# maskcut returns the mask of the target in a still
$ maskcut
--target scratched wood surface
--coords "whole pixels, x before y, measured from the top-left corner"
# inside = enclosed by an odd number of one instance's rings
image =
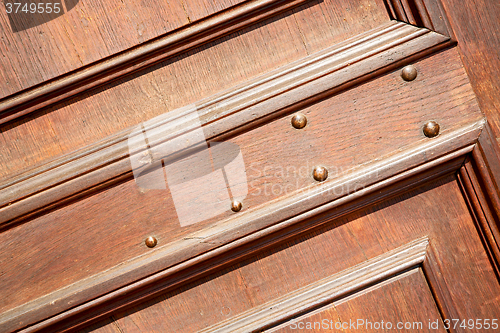
[[[326,165],[330,170],[330,179],[336,179],[377,158],[392,154],[407,146],[428,140],[421,132],[422,124],[431,118],[441,123],[443,135],[464,125],[476,122],[482,118],[456,52],[452,49],[416,63],[419,73],[418,79],[410,83],[402,81],[399,70],[301,110],[309,119],[309,125],[299,131],[291,127],[289,115],[230,139],[240,148],[245,162],[249,193],[243,202],[244,210],[258,209],[270,201],[313,186],[315,182],[309,175],[316,164]],[[95,274],[148,251],[143,240],[151,234],[155,234],[161,245],[165,244],[234,214],[230,211],[185,227],[180,227],[170,190],[143,190],[131,179],[70,205],[34,219],[0,234],[0,251],[5,270],[0,279],[0,290],[9,297],[3,298],[0,308],[4,310],[21,304],[64,286]],[[450,64],[445,71],[437,73],[439,64],[444,61]],[[196,202],[204,197],[191,197]],[[354,190],[346,188],[345,193]]]
[[[360,2],[355,0],[343,1],[313,1],[244,30],[179,56],[125,79],[40,111],[26,118],[1,126],[0,179],[5,181],[11,175],[16,174],[104,138],[118,131],[166,112],[189,104],[273,69],[378,26],[389,19],[382,0],[367,0]],[[72,11],[60,18],[65,19]]]
[[[429,289],[444,289],[449,300],[448,306],[454,307],[459,318],[497,318],[500,313],[500,304],[496,301],[500,296],[500,288],[493,268],[481,242],[475,225],[454,175],[450,175],[407,193],[333,221],[305,235],[301,235],[269,250],[265,250],[251,258],[130,309],[113,315],[110,319],[113,323],[105,322],[92,328],[93,332],[106,332],[117,327],[122,332],[146,331],[151,332],[193,332],[236,315],[247,309],[252,308],[314,282],[389,251],[423,236],[428,236],[430,240],[429,250],[438,254],[427,263],[440,273],[438,280],[422,276],[420,271],[412,275],[395,277],[393,282],[383,284],[378,288],[360,291],[359,298],[354,295],[343,301],[339,300],[334,303],[337,314],[332,314],[331,318],[347,321],[361,318],[386,321],[399,319],[403,321],[441,319],[436,307],[437,301]],[[331,315],[321,313],[311,314],[312,318]]]

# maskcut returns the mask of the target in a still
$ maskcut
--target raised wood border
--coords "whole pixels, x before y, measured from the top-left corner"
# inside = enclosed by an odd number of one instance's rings
[[[144,69],[179,54],[200,46],[305,3],[308,0],[249,0],[201,20],[180,28],[158,37],[139,46],[131,48],[47,81],[0,99],[0,125],[79,94]],[[431,30],[455,40],[454,35],[440,0],[384,0],[388,13],[392,20],[396,20]]]
[[[456,40],[454,34],[443,6],[440,0],[384,0],[391,19],[407,23],[415,26],[424,27],[428,29],[439,33],[449,37],[454,41]]]
[[[337,217],[404,190],[416,183],[427,181],[445,173],[455,172],[463,163],[465,156],[472,151],[484,124],[480,121],[415,146],[382,160],[371,163],[351,174],[325,182],[314,190],[307,193],[296,193],[269,203],[264,209],[243,212],[239,215],[216,223],[211,228],[199,231],[111,269],[46,295],[0,315],[0,329],[5,332],[19,329],[19,322],[35,324],[26,328],[21,332],[48,331],[63,331],[75,328],[102,317],[118,309],[135,304],[179,285],[249,254],[265,246],[262,240],[266,237],[271,237],[271,243],[276,242],[270,235],[282,232],[289,236],[297,233],[286,232],[287,228],[311,219],[317,224],[325,223],[325,214],[331,214],[333,207]],[[349,193],[340,194],[339,188],[362,189]],[[369,178],[370,173],[378,176]],[[158,272],[158,267],[165,268]],[[284,238],[282,233],[278,238]]]
[[[468,203],[471,213],[475,220],[489,256],[497,275],[500,280],[500,150],[496,142],[495,137],[490,127],[486,125],[473,150],[471,155],[460,169],[458,175],[461,186]]]
[[[426,258],[427,248],[430,240],[426,237],[419,239],[376,257],[349,268],[334,275],[325,278],[271,301],[258,306],[200,331],[199,333],[217,332],[222,333],[233,333],[258,332],[327,304],[375,284],[379,283],[416,266],[421,266]]]
[[[460,318],[455,309],[454,303],[446,284],[442,282],[442,273],[436,259],[434,246],[430,243],[428,237],[423,237],[333,275],[325,278],[271,301],[250,309],[238,315],[204,329],[199,332],[272,332],[276,328],[282,328],[302,319],[306,315],[311,312],[320,311],[334,302],[346,297],[356,297],[356,293],[386,284],[413,272],[417,269],[421,269],[426,280],[442,319]]]
[[[231,135],[257,125],[279,115],[304,106],[397,67],[403,62],[411,61],[449,45],[450,38],[423,28],[418,28],[401,22],[391,21],[379,27],[254,79],[232,89],[199,101],[191,108],[182,108],[157,117],[147,122],[147,130],[157,129],[175,122],[177,130],[172,130],[170,135],[162,135],[149,142],[151,147],[168,144],[193,130],[192,115],[196,111],[207,140],[219,139],[225,135]],[[40,168],[12,178],[8,183],[0,186],[0,229],[14,225],[33,215],[82,196],[124,177],[130,176],[131,166],[129,159],[128,139],[136,128],[130,128],[103,141]],[[153,156],[153,161],[174,159],[189,147],[170,144],[178,148],[168,156]],[[143,153],[138,151],[131,154]]]
[[[126,50],[96,62],[9,96],[0,99],[0,124],[8,122],[39,109],[56,103],[93,88],[97,87],[158,63],[174,56],[205,44],[288,10],[306,2],[308,0],[249,0],[201,20],[175,30],[138,46]]]

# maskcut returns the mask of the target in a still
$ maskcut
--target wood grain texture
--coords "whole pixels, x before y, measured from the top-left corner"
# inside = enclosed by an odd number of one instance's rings
[[[209,328],[259,330],[303,314],[303,319],[327,317],[342,320],[366,315],[370,318],[497,318],[500,314],[499,256],[500,224],[500,151],[478,105],[456,50],[447,48],[455,38],[446,25],[448,36],[394,21],[383,26],[381,36],[372,31],[353,40],[344,40],[387,18],[380,8],[369,8],[382,0],[344,1],[325,0],[305,4],[235,32],[204,44],[123,78],[123,74],[136,65],[127,63],[118,80],[59,101],[1,127],[4,202],[0,206],[0,216],[5,220],[0,235],[0,331],[61,332],[84,328],[84,332],[189,332]],[[125,141],[133,125],[141,124],[149,132],[162,132],[151,141],[148,157],[162,172],[179,161],[184,178],[196,173],[188,167],[198,159],[182,135],[194,125],[179,121],[178,140],[171,140],[174,132],[164,120],[189,115],[175,108],[193,104],[207,138],[236,146],[245,158],[248,192],[238,213],[226,211],[185,226],[181,220],[173,189],[153,190],[132,179]],[[443,12],[430,0],[401,0],[400,9],[410,23],[430,27]],[[202,0],[197,7],[181,6],[186,17],[219,18],[233,10],[210,16],[233,5],[228,0],[217,4]],[[212,189],[197,191],[208,184],[200,181],[180,198],[186,203],[225,201]],[[428,239],[426,255],[405,253],[403,247],[417,239]],[[419,72],[416,81],[403,82],[398,68],[412,62]],[[431,139],[423,136],[422,125],[431,119],[441,124],[441,134]],[[290,125],[291,112],[302,111],[309,121],[306,127],[298,131]],[[323,165],[331,172],[327,180],[318,184],[311,177],[313,166]],[[160,244],[154,249],[146,247],[143,239],[154,235]],[[384,299],[384,305],[366,310],[366,303]],[[339,296],[346,296],[332,307],[331,288]],[[190,209],[199,217],[206,213],[203,209]],[[163,144],[171,148],[167,153],[156,149]],[[273,12],[263,5],[265,15]],[[242,5],[266,2],[255,0]],[[389,258],[389,267],[380,263]],[[203,32],[194,43],[204,39]]]
[[[426,282],[426,278],[421,270],[417,268],[361,291],[301,317],[264,332],[296,332],[301,326],[306,330],[311,326],[313,331],[330,331],[357,332],[361,331],[368,332],[380,331],[382,326],[386,331],[393,330],[399,332],[448,332],[444,328],[442,320],[434,302],[433,297]],[[437,328],[429,328],[429,321],[440,323]]]
[[[459,179],[462,187],[480,230],[488,252],[500,277],[500,192],[499,188],[500,174],[500,156],[499,149],[492,131],[490,127],[486,126],[479,138],[478,143],[474,149],[471,156],[460,170],[459,175]]]
[[[227,91],[197,102],[192,107],[176,110],[154,118],[145,124],[145,131],[159,131],[157,135],[149,139],[151,148],[168,145],[177,147],[176,149],[168,148],[168,153],[173,155],[190,147],[179,143],[183,137],[189,137],[194,129],[193,117],[197,117],[203,129],[205,139],[210,140],[253,123],[262,121],[289,107],[296,107],[297,103],[310,103],[341,89],[352,81],[377,72],[396,62],[446,42],[447,38],[429,31],[401,23],[389,23],[345,42],[317,53]],[[64,159],[37,173],[24,175],[13,179],[3,187],[0,196],[0,223],[15,223],[17,218],[77,194],[130,171],[131,167],[126,159],[130,155],[143,154],[143,151],[129,151],[128,140],[135,129],[128,129],[125,133],[121,133],[105,140],[105,142],[77,153],[73,160]],[[165,159],[165,164],[173,157],[154,154],[152,163]],[[191,138],[187,141],[192,145],[200,144]]]
[[[385,2],[389,13],[392,19],[411,24],[416,26],[423,27],[428,29],[450,37],[455,41],[453,31],[447,17],[446,13],[443,8],[440,0],[386,0]]]
[[[244,2],[236,0],[219,1],[218,2],[197,0],[161,2],[146,0],[136,3],[125,3],[118,1],[108,1],[104,3],[92,0],[79,0],[76,6],[57,19],[16,32],[12,30],[4,5],[7,1],[2,1],[2,10],[0,16],[0,51],[3,56],[0,66],[0,72],[5,79],[0,84],[0,98],[8,96],[113,55],[172,31]],[[27,19],[37,20],[36,14]],[[35,22],[26,21],[28,25]]]
[[[268,249],[279,244],[285,238],[311,229],[329,220],[343,216],[351,212],[391,197],[454,172],[463,164],[464,158],[460,157],[451,160],[439,159],[367,188],[331,205],[327,205],[296,217],[272,227],[254,233],[237,241],[188,261],[184,264],[177,265],[159,274],[155,274],[149,279],[144,279],[70,310],[32,327],[26,331],[38,331],[65,330],[71,327],[80,327],[86,323],[104,317],[108,313],[137,304],[163,292],[180,286],[184,283],[188,282],[233,263],[240,261],[264,249]],[[196,266],[195,270],[188,269]]]
[[[25,303],[28,296],[14,291],[37,285],[30,292],[31,297],[39,298],[4,315],[2,319],[9,320],[14,312],[42,318],[57,313],[102,295],[106,295],[80,308],[74,308],[64,316],[84,310],[86,306],[108,301],[130,291],[118,288],[152,274],[157,274],[130,287],[139,288],[164,278],[182,267],[174,265],[247,235],[258,237],[255,231],[264,229],[298,214],[303,214],[276,226],[280,228],[327,209],[332,208],[422,171],[469,152],[483,126],[482,116],[478,111],[466,79],[453,81],[448,78],[464,71],[458,62],[451,61],[457,55],[451,50],[435,56],[445,58],[456,65],[452,72],[434,75],[435,57],[416,63],[420,71],[419,79],[409,84],[404,82],[397,71],[304,109],[311,122],[301,133],[291,128],[289,116],[274,121],[233,138],[248,160],[256,163],[249,175],[250,193],[244,201],[244,211],[237,215],[231,212],[189,227],[180,228],[169,193],[162,195],[155,191],[141,192],[133,179],[112,187],[62,209],[57,210],[1,234],[3,250],[13,256],[2,259],[13,269],[3,275],[5,291],[11,295],[4,309]],[[318,187],[307,175],[268,176],[254,171],[268,169],[271,175],[283,164],[307,170],[319,161],[340,171]],[[424,137],[420,127],[429,118],[437,119],[443,126],[442,134],[433,140]],[[263,195],[266,184],[292,184],[293,191]],[[160,245],[149,253],[145,251],[144,238],[152,234],[158,238]],[[346,114],[337,110],[345,110],[357,115],[358,121],[346,127]],[[55,234],[60,240],[71,237],[71,244],[47,243],[46,239],[54,239]],[[365,131],[367,123],[373,123],[370,114],[377,119],[383,118],[371,132]],[[30,279],[15,278],[28,275],[31,268],[28,263],[39,272]],[[266,152],[269,140],[282,143]],[[205,259],[200,257],[184,263],[190,265]],[[119,263],[138,257],[123,268]],[[410,129],[393,131],[394,126]],[[157,271],[173,266],[175,270]],[[329,202],[323,209],[314,208]],[[51,265],[55,256],[58,265]],[[208,253],[206,259],[218,251]],[[21,244],[14,239],[24,239]],[[359,154],[364,148],[367,154]],[[66,280],[59,279],[62,273]],[[106,294],[115,289],[116,293]]]
[[[479,182],[476,176],[473,172],[473,168],[470,161],[466,162],[467,167],[462,167],[458,174],[463,191],[465,192],[470,206],[483,237],[485,243],[490,245],[487,248],[498,273],[500,270],[500,247],[497,242],[498,236],[498,228],[496,228],[495,217],[488,208],[487,203],[484,209],[481,204],[486,204],[486,199],[480,188]],[[491,227],[488,221],[492,221]],[[471,174],[467,173],[468,168]]]
[[[428,286],[432,293],[436,304],[439,310],[442,319],[445,320],[447,319],[451,321],[454,318],[460,318],[459,308],[455,303],[457,300],[453,298],[452,293],[449,287],[446,283],[442,283],[443,275],[443,268],[439,263],[438,253],[440,249],[435,247],[432,243],[427,249],[426,259],[423,264],[422,268],[427,281]],[[480,234],[479,229],[477,234]]]
[[[169,292],[143,304],[114,315],[115,322],[122,332],[147,331],[156,332],[195,331],[242,313],[246,309],[262,305],[281,296],[391,250],[410,241],[416,236],[428,236],[437,254],[430,263],[438,271],[437,287],[446,287],[459,318],[484,315],[496,318],[500,311],[497,300],[500,294],[498,282],[461,192],[454,176],[448,176],[438,181],[433,181],[421,188],[334,220],[328,219],[329,223],[303,235],[289,234],[292,239],[238,263],[233,266]],[[395,296],[394,301],[400,300],[400,296]],[[388,306],[387,310],[397,308]]]
[[[445,9],[457,40],[461,58],[479,102],[481,109],[486,115],[490,123],[496,138],[500,138],[500,76],[495,74],[500,71],[500,57],[498,51],[500,47],[500,22],[498,18],[500,14],[500,5],[499,1],[477,0],[465,1],[455,0],[441,0]]]
[[[15,175],[37,167],[65,154],[69,154],[123,130],[171,110],[179,108],[233,87],[250,79],[316,52],[387,22],[388,17],[381,0],[369,0],[361,3],[357,0],[345,0],[340,4],[333,0],[315,0],[229,35],[131,75],[128,79],[122,79],[33,113],[29,116],[1,126],[0,144],[2,148],[0,155],[0,173],[3,184]],[[314,17],[318,19],[311,20],[304,17]]]
[[[161,61],[229,34],[303,3],[304,0],[285,1],[279,0],[255,0],[248,1],[225,12],[218,12],[216,16],[211,17],[155,39],[151,41],[119,53],[111,57],[100,56],[104,59],[76,71],[58,77],[50,81],[33,88],[0,100],[0,124],[7,122],[34,111],[111,81],[118,79],[123,79],[126,75],[155,64]],[[210,12],[202,13],[201,17],[208,16]],[[44,64],[49,68],[54,67],[49,64]]]
[[[303,313],[328,303],[332,302],[385,280],[410,268],[422,264],[425,259],[429,239],[425,238],[410,243],[382,255],[374,258],[327,278],[318,281],[313,284],[304,287],[290,294],[285,295],[272,301],[251,309],[236,316],[204,329],[198,332],[254,332],[263,330],[287,319],[303,315]]]

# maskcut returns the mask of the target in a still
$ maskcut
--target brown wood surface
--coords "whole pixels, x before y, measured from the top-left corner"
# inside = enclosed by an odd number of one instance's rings
[[[348,299],[354,293],[365,290],[374,285],[380,285],[385,283],[396,275],[404,274],[409,269],[422,264],[425,259],[429,242],[429,238],[422,238],[359,264],[287,294],[260,305],[222,322],[199,331],[200,333],[215,332],[239,333],[261,331],[287,320],[298,317],[307,317],[307,312],[315,312],[318,308],[341,299]]]
[[[478,143],[472,152],[471,156],[460,170],[458,175],[462,187],[467,196],[470,206],[482,235],[493,262],[499,275],[500,275],[500,221],[499,215],[500,211],[499,183],[500,178],[500,159],[499,148],[497,144],[493,133],[490,127],[486,126],[479,138]]]
[[[378,26],[389,21],[382,0],[372,0],[361,3],[356,0],[342,1],[326,0],[312,2],[195,49],[133,75],[129,78],[123,78],[102,88],[95,89],[35,113],[32,116],[0,126],[0,143],[2,147],[0,176],[4,182],[11,176],[93,143],[117,132],[166,112],[192,103],[273,69]]]
[[[13,32],[4,5],[13,1],[4,0],[0,13],[0,50],[3,60],[0,64],[0,72],[5,79],[0,82],[0,98],[4,97],[71,71],[132,47],[242,2],[237,0],[223,0],[213,1],[195,0],[162,2],[146,0],[135,3],[112,1],[103,2],[88,0],[80,0],[74,8],[56,19],[29,29]]]
[[[416,26],[423,27],[450,37],[455,38],[446,14],[440,0],[385,0],[388,8],[388,11],[392,19],[408,23]]]
[[[457,0],[441,0],[444,6],[458,43],[458,49],[481,108],[486,115],[493,129],[496,139],[500,138],[500,76],[496,74],[500,72],[500,19],[500,2],[487,0],[471,0],[467,1]]]
[[[398,71],[302,110],[310,119],[309,125],[300,132],[292,128],[288,116],[235,137],[231,141],[239,146],[246,162],[249,194],[243,202],[245,211],[258,211],[273,199],[284,197],[303,188],[313,187],[315,182],[309,175],[313,166],[319,163],[330,168],[330,180],[340,179],[377,157],[388,156],[418,143],[428,142],[421,132],[421,125],[431,117],[441,123],[443,136],[465,125],[477,122],[481,117],[454,49],[416,63],[420,72],[419,79],[410,83],[403,82]],[[188,227],[180,227],[169,192],[155,190],[141,191],[131,179],[90,197],[32,220],[0,235],[3,257],[6,269],[0,279],[0,286],[9,297],[3,299],[2,310],[9,309],[117,265],[127,260],[145,253],[144,239],[153,233],[163,246],[234,214],[230,212]],[[449,61],[449,71],[434,75],[438,58]],[[354,188],[340,188],[335,190],[338,195],[351,192]],[[268,187],[278,183],[281,190],[273,193]],[[357,121],[349,121],[347,114],[355,114]],[[285,172],[290,165],[296,168],[291,172]],[[268,147],[269,140],[277,143]],[[43,241],[52,238],[50,244]],[[372,174],[374,182],[378,175]],[[370,131],[365,130],[371,124]]]
[[[407,56],[415,56],[423,52],[430,52],[447,44],[450,38],[399,22],[392,22],[314,54],[221,93],[174,111],[156,117],[143,124],[143,131],[156,133],[148,138],[150,150],[127,145],[131,138],[138,139],[137,126],[84,149],[48,165],[10,179],[3,187],[0,196],[0,224],[11,225],[23,219],[24,215],[43,210],[46,205],[89,191],[95,186],[121,176],[134,168],[134,174],[139,170],[138,164],[145,153],[152,158],[147,165],[161,163],[168,164],[187,148],[204,144],[205,139],[219,141],[224,137],[233,136],[283,114],[320,100],[326,96],[345,89],[359,80],[365,80],[393,67],[397,67],[398,61]],[[204,137],[184,139],[192,135],[193,126],[202,128]],[[133,163],[128,163],[129,155]],[[194,115],[199,123],[193,121]],[[142,169],[146,165],[139,163]]]
[[[500,26],[498,18],[500,14],[500,3],[496,1],[480,0],[465,1],[457,0],[386,0],[387,7],[391,18],[419,26],[425,27],[449,36],[458,43],[458,48],[483,112],[487,115],[498,142],[500,135],[500,113],[498,112],[500,104],[500,81],[498,75],[494,75],[500,70],[500,59],[498,50],[500,46]]]
[[[453,158],[470,152],[470,148],[437,159],[382,181],[378,181],[396,172],[394,161],[402,161],[405,168],[414,156],[395,156],[393,161],[388,161],[387,168],[382,168],[379,177],[363,185],[367,187],[352,193],[337,200],[284,221],[274,226],[274,222],[292,216],[290,212],[296,210],[290,204],[297,206],[295,201],[299,201],[298,209],[308,209],[299,200],[293,197],[285,202],[270,206],[265,215],[258,211],[247,218],[243,217],[243,223],[236,223],[236,229],[230,227],[234,224],[231,219],[210,231],[214,234],[209,237],[206,232],[196,233],[169,247],[161,247],[157,253],[151,253],[119,266],[102,274],[73,285],[28,304],[24,309],[15,309],[13,314],[6,314],[7,318],[20,315],[30,320],[54,313],[55,305],[63,311],[65,306],[83,302],[103,293],[108,293],[98,298],[71,309],[31,327],[25,332],[30,332],[56,324],[60,329],[81,325],[87,321],[131,304],[135,304],[160,292],[197,276],[207,270],[219,267],[228,262],[235,262],[260,248],[270,246],[277,241],[276,236],[265,237],[278,230],[284,230],[288,233],[293,233],[288,227],[293,226],[294,232],[310,229],[310,225],[298,223],[319,214],[314,220],[318,224],[325,218],[324,212],[336,207],[342,207],[325,216],[329,218],[341,216],[358,208],[368,205],[405,190],[413,185],[431,181],[439,176],[456,170],[463,162],[463,157]],[[129,281],[146,276],[162,267],[169,267],[174,266],[109,293],[109,291],[124,285]],[[319,193],[306,200],[316,205],[330,201]],[[428,150],[419,153],[425,156],[437,154],[435,150]],[[230,241],[250,232],[254,233],[236,241]],[[351,187],[348,182],[337,188]],[[196,266],[195,270],[182,271]],[[219,244],[227,245],[214,249]],[[327,192],[340,192],[334,189]],[[239,250],[240,245],[246,245]],[[357,183],[358,190],[361,185]]]
[[[374,257],[411,241],[420,236],[428,236],[435,256],[425,260],[432,260],[428,264],[438,271],[438,281],[431,281],[431,289],[444,288],[450,300],[448,305],[453,307],[461,318],[498,318],[500,311],[499,305],[500,289],[495,273],[481,242],[476,227],[454,176],[448,176],[416,190],[333,221],[309,234],[298,237],[226,269],[112,317],[122,332],[136,332],[141,331],[158,332],[195,331],[203,327],[234,316],[246,309],[255,307],[308,284]],[[429,311],[436,316],[435,300],[430,299],[430,290],[421,276],[408,287],[393,285],[397,291],[386,297],[403,307],[391,307],[386,303],[389,317],[394,310],[407,321],[416,318],[428,320]],[[377,305],[371,313],[370,307],[353,304],[357,298],[351,298],[335,307],[343,321],[361,316],[384,319]],[[413,297],[408,294],[422,289],[426,290]],[[370,295],[365,290],[362,295]],[[374,300],[367,304],[377,304]]]
[[[134,47],[53,79],[42,84],[5,98],[0,101],[0,123],[4,123],[71,97],[99,86],[109,83],[118,78],[125,79],[127,75],[149,67],[159,62],[170,58],[235,32],[298,6],[306,0],[255,0],[246,2],[197,22]]]
[[[382,330],[400,332],[446,332],[442,319],[428,286],[423,272],[419,269],[414,269],[388,280],[364,290],[316,311],[295,321],[295,323],[286,323],[275,329],[270,329],[269,332],[296,332],[299,327],[312,327],[311,332],[333,331],[354,332],[378,332]],[[439,321],[436,329],[428,327],[431,322]],[[352,325],[353,321],[357,325]]]
[[[500,318],[500,163],[497,78],[491,77],[499,62],[497,33],[478,34],[499,25],[495,19],[500,7],[475,0],[466,5],[450,0],[398,0],[248,0],[121,3],[66,0],[64,8],[74,2],[75,8],[46,23],[10,28],[6,12],[0,10],[0,77],[0,130],[0,331],[45,332],[84,330],[81,332],[240,332],[290,329],[293,322],[358,319],[421,322],[427,330],[428,320]],[[143,189],[132,177],[127,138],[133,127],[142,124],[148,130],[178,115],[177,108],[193,104],[197,108],[205,138],[231,143],[240,149],[245,163],[248,188],[241,212],[227,212],[181,227],[170,190]],[[168,156],[156,149],[192,125],[182,122],[180,132],[162,134],[149,141],[150,163],[179,163],[184,179],[197,158],[181,136],[172,140],[177,146]],[[212,188],[202,195],[195,190],[199,183],[181,198],[201,217],[205,212],[196,204],[214,199]],[[303,130],[292,128],[290,119],[295,111],[303,112],[309,121]],[[421,129],[430,119],[441,125],[438,137],[426,138]],[[401,67],[411,63],[417,68],[417,79],[408,83],[401,78]],[[322,183],[312,179],[313,166],[326,166],[330,176]],[[153,250],[144,244],[147,236],[155,236],[159,243]]]

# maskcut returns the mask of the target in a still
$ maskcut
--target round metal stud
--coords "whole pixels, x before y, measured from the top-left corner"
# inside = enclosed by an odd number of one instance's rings
[[[146,247],[147,246],[150,248],[152,248],[156,246],[157,244],[157,239],[154,237],[151,236],[149,237],[145,240]]]
[[[404,67],[401,74],[402,78],[406,81],[413,81],[417,76],[417,71],[415,67],[411,65]]]
[[[437,136],[439,133],[440,127],[438,123],[434,121],[430,121],[426,123],[423,128],[423,132],[425,136],[431,138]]]
[[[321,182],[327,179],[328,175],[328,171],[325,167],[321,166],[316,166],[313,171],[313,176],[315,180]]]
[[[233,202],[232,200],[231,206],[231,210],[234,212],[239,212],[242,208],[242,203],[240,201],[234,200]]]
[[[301,129],[305,127],[307,123],[307,119],[305,115],[301,113],[297,113],[292,117],[291,122],[293,127],[297,129]]]

